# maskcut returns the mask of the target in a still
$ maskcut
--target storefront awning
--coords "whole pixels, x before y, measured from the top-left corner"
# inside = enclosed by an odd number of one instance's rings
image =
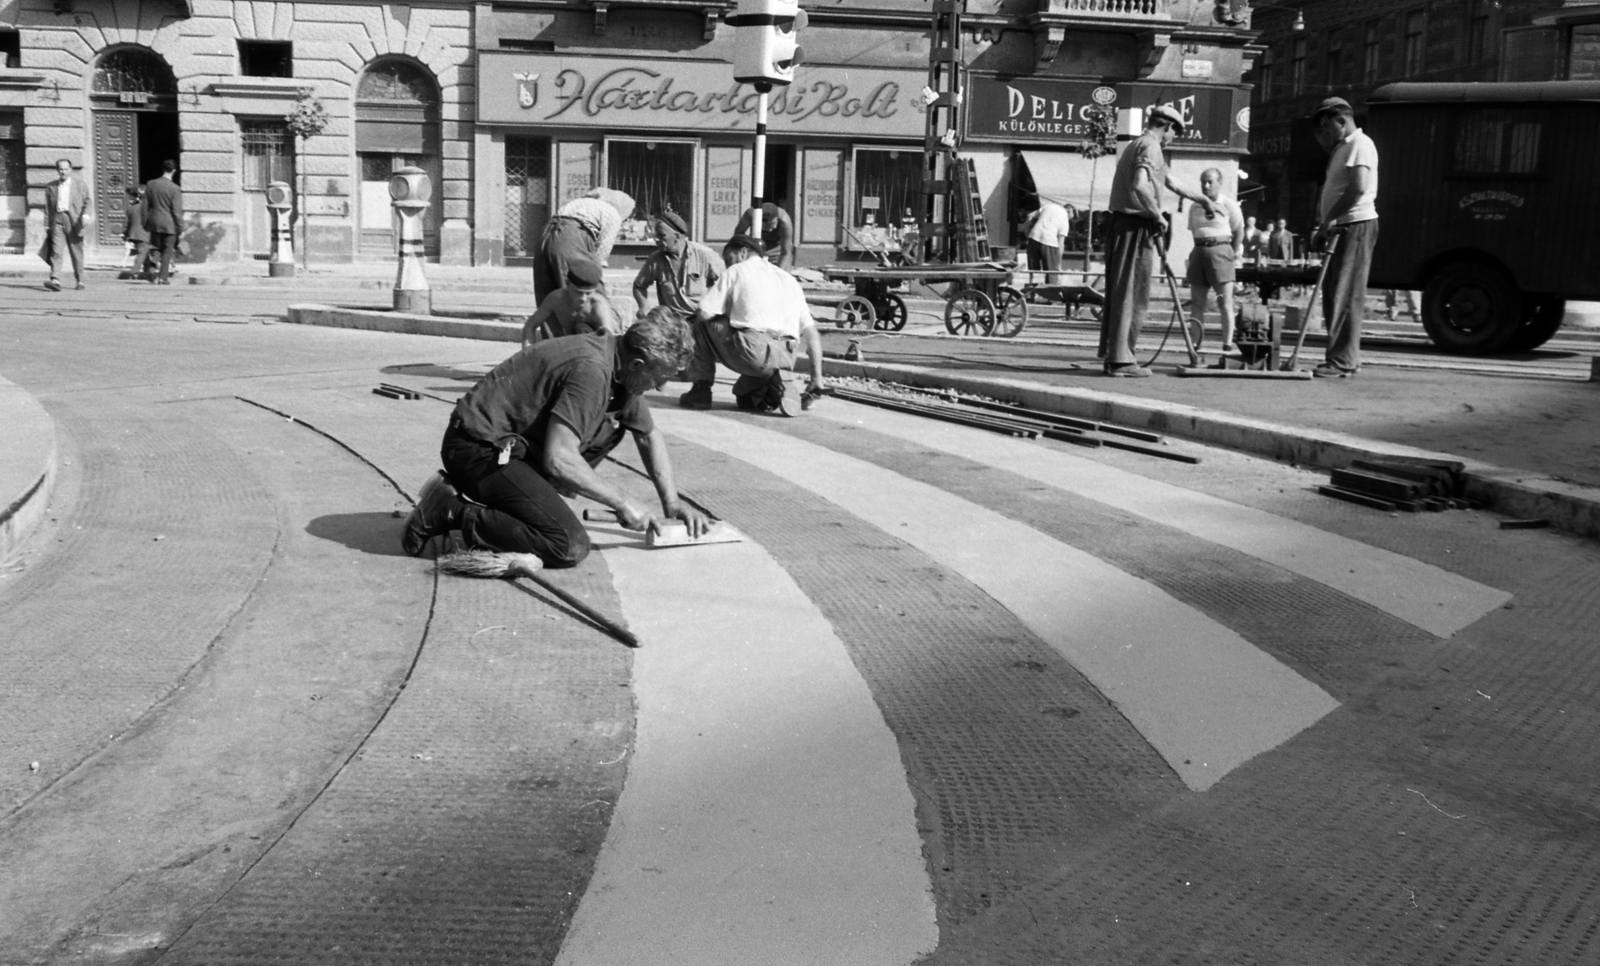
[[[1116,163],[1115,156],[1107,156],[1095,162],[1076,152],[1036,150],[1019,151],[1041,198],[1084,212],[1089,210],[1106,209],[1110,186]]]

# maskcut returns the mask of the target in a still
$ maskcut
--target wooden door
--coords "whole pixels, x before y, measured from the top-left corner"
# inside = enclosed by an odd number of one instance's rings
[[[103,247],[121,248],[125,217],[127,188],[138,183],[138,154],[136,116],[131,112],[96,110],[94,114],[95,183],[92,190],[98,244]]]

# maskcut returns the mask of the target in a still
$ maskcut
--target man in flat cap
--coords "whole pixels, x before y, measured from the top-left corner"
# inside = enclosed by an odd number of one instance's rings
[[[570,261],[589,260],[603,268],[606,264],[624,221],[632,214],[636,203],[627,193],[607,188],[595,188],[561,206],[546,228],[533,267],[533,279],[536,299],[541,305],[547,295],[566,284]]]
[[[736,235],[725,246],[722,253],[729,269],[704,295],[694,319],[694,354],[684,373],[693,383],[691,390],[680,397],[680,406],[710,409],[717,362],[740,374],[732,389],[739,409],[777,412],[784,416],[799,416],[824,390],[820,339],[799,282],[790,274],[765,260],[760,242],[747,235]],[[811,369],[809,390],[801,393],[791,371],[795,363],[797,342],[805,338]]]
[[[1165,251],[1162,186],[1202,207],[1208,218],[1216,215],[1215,205],[1202,193],[1176,182],[1169,171],[1163,148],[1184,131],[1184,121],[1173,107],[1157,104],[1146,111],[1144,133],[1125,147],[1118,161],[1110,193],[1111,216],[1106,241],[1106,303],[1102,321],[1100,342],[1105,361],[1105,374],[1114,377],[1149,377],[1150,371],[1136,362],[1135,347],[1147,314],[1154,256]]]
[[[1330,153],[1319,209],[1319,226],[1311,241],[1313,249],[1321,250],[1324,241],[1336,237],[1323,284],[1323,312],[1328,338],[1325,362],[1313,369],[1314,377],[1346,378],[1354,375],[1360,368],[1360,341],[1370,263],[1378,236],[1378,153],[1372,140],[1355,125],[1351,105],[1342,98],[1331,97],[1324,100],[1312,116],[1318,142]]]
[[[760,239],[764,257],[773,264],[786,270],[792,270],[794,262],[794,227],[790,215],[775,203],[769,201],[761,204],[762,224]],[[735,229],[735,235],[754,235],[754,217],[756,209],[750,208],[743,214]]]
[[[659,305],[686,319],[694,315],[705,292],[722,277],[726,268],[720,256],[708,246],[690,240],[687,222],[675,212],[668,210],[655,218],[654,228],[657,250],[646,259],[633,284],[633,295],[641,315],[645,312],[652,285]]]
[[[602,272],[598,264],[586,259],[569,260],[564,286],[546,296],[525,323],[522,342],[524,347],[545,339],[597,332],[615,335],[620,334],[622,329],[614,308],[606,297]]]

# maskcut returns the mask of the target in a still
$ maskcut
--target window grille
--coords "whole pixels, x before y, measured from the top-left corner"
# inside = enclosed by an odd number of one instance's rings
[[[508,137],[506,141],[505,243],[505,254],[509,256],[531,256],[538,242],[536,235],[538,227],[548,216],[550,173],[550,149],[548,140],[538,138]]]
[[[262,190],[274,180],[294,184],[294,150],[293,137],[282,120],[240,120],[243,159],[241,185],[246,190]]]

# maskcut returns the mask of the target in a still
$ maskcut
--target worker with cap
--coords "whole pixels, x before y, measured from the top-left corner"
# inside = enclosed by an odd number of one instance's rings
[[[678,400],[685,408],[710,409],[717,362],[740,374],[732,389],[739,409],[774,412],[793,417],[808,409],[824,390],[821,343],[804,294],[796,278],[765,260],[760,243],[748,235],[735,235],[725,246],[722,253],[728,270],[703,296],[693,321],[695,341],[693,359],[684,371],[694,386]],[[791,373],[796,357],[796,343],[805,338],[810,364],[810,386],[802,394]]]
[[[647,257],[633,284],[633,296],[641,314],[645,311],[652,286],[659,305],[685,318],[693,317],[706,290],[723,276],[725,266],[720,256],[709,247],[690,239],[687,224],[679,214],[669,209],[656,217],[654,227],[657,250]]]
[[[1149,377],[1149,369],[1138,365],[1134,349],[1147,314],[1153,269],[1151,260],[1159,251],[1164,258],[1166,222],[1162,210],[1162,186],[1200,206],[1208,218],[1216,215],[1216,205],[1202,193],[1176,182],[1169,170],[1163,149],[1185,130],[1185,122],[1172,106],[1161,104],[1147,109],[1143,134],[1129,143],[1119,157],[1109,197],[1111,214],[1106,241],[1106,292],[1100,339],[1106,375],[1114,377]]]
[[[576,260],[588,260],[603,268],[607,263],[623,222],[632,214],[635,205],[633,199],[623,192],[605,188],[595,188],[561,206],[546,228],[533,264],[533,277],[536,301],[542,304],[546,296],[565,285],[569,272],[569,263]]]
[[[793,223],[789,214],[776,204],[770,201],[761,204],[762,226],[760,236],[763,257],[784,270],[792,270],[794,261]],[[736,235],[753,236],[756,208],[751,208],[744,213],[734,230]]]
[[[420,556],[430,539],[458,529],[467,548],[537,555],[545,567],[574,567],[592,548],[586,529],[563,497],[579,494],[613,509],[624,528],[648,531],[659,518],[593,469],[628,434],[632,434],[646,472],[655,485],[664,517],[682,520],[692,536],[704,535],[710,523],[704,514],[684,503],[676,488],[665,438],[655,425],[642,393],[662,387],[689,359],[693,340],[686,322],[664,309],[648,313],[621,335],[594,333],[548,340],[513,354],[494,368],[456,403],[439,450],[445,471],[425,483],[401,533],[402,550]]]
[[[1360,369],[1360,341],[1371,258],[1378,238],[1378,152],[1371,138],[1355,125],[1351,104],[1339,97],[1329,97],[1322,102],[1312,116],[1317,140],[1330,155],[1319,205],[1319,224],[1312,238],[1312,249],[1321,250],[1326,240],[1338,236],[1327,264],[1322,293],[1324,322],[1328,334],[1325,361],[1313,369],[1313,376],[1327,378],[1348,378]]]
[[[522,343],[524,347],[545,339],[595,332],[619,334],[622,328],[615,309],[605,294],[602,272],[598,265],[587,259],[569,260],[565,285],[545,297],[524,325]]]

